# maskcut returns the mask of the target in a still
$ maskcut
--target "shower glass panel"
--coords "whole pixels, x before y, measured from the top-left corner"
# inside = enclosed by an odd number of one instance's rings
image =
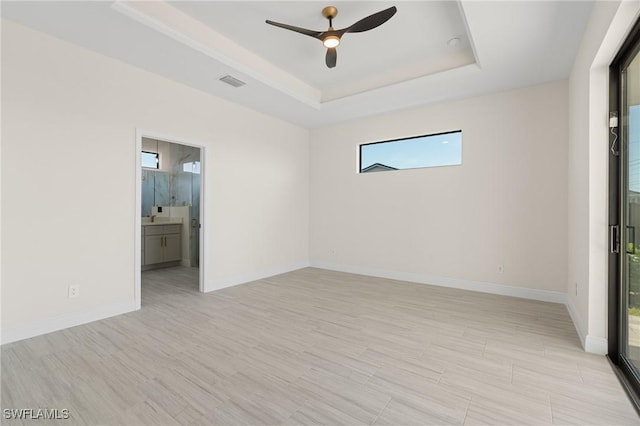
[[[200,149],[188,146],[175,144],[171,144],[172,171],[171,190],[171,206],[181,207],[182,206],[189,206],[189,211],[185,219],[189,221],[189,249],[191,266],[195,267],[199,266],[199,245],[200,203]]]

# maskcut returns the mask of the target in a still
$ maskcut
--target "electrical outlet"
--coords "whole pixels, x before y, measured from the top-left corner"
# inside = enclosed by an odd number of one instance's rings
[[[71,298],[75,298],[79,297],[79,292],[80,286],[78,285],[70,285],[68,288],[68,297]]]
[[[497,272],[502,274],[504,272],[504,268],[503,265],[498,265],[497,270]]]

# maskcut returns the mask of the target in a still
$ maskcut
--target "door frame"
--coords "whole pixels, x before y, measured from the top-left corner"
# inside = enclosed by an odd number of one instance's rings
[[[623,43],[611,64],[609,68],[609,108],[610,114],[615,112],[618,118],[617,135],[610,131],[609,140],[609,180],[608,184],[609,194],[609,220],[610,242],[608,276],[608,357],[614,366],[617,374],[636,408],[640,413],[640,377],[635,369],[622,355],[626,339],[621,338],[627,333],[621,327],[625,325],[623,308],[626,304],[626,296],[622,291],[622,281],[626,273],[625,265],[627,237],[624,226],[626,196],[624,192],[624,180],[627,174],[625,169],[627,152],[623,147],[622,140],[623,132],[622,89],[621,72],[629,62],[640,50],[640,21],[637,21]],[[613,238],[615,233],[612,227],[617,227],[617,237]],[[617,247],[617,253],[611,248]]]
[[[203,223],[205,218],[206,206],[204,195],[206,182],[205,177],[206,170],[205,161],[206,148],[204,143],[188,140],[182,138],[147,130],[136,128],[136,135],[135,139],[136,151],[136,159],[135,174],[136,184],[134,226],[135,231],[134,254],[134,297],[136,309],[141,309],[141,237],[142,219],[141,215],[142,195],[142,138],[158,139],[165,142],[200,148],[200,195],[199,242],[199,292],[206,292],[204,268],[205,269],[204,255],[206,251],[206,227]]]

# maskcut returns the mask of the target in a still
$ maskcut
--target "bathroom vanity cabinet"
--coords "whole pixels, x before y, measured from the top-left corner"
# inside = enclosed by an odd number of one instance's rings
[[[142,225],[142,266],[164,266],[163,263],[181,261],[182,255],[182,224],[161,224],[151,223]]]

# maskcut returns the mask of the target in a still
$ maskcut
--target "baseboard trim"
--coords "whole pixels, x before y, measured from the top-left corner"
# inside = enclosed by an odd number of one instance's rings
[[[571,299],[568,299],[566,305],[571,318],[573,322],[581,342],[583,349],[587,352],[600,355],[608,355],[608,342],[606,338],[590,335],[587,332],[587,327],[577,313],[577,311]]]
[[[421,274],[361,267],[344,265],[330,264],[319,262],[311,262],[312,267],[350,273],[411,282],[480,292],[515,297],[555,303],[566,304],[567,298],[565,293],[546,290],[535,289],[511,286],[487,282],[466,280],[451,278],[432,276]]]
[[[205,293],[239,285],[255,281],[290,272],[311,266],[309,262],[299,262],[297,263],[291,264],[264,270],[249,274],[238,275],[212,280],[205,280],[206,288],[202,289]]]
[[[582,347],[586,350],[586,344],[587,334],[585,325],[578,314],[574,304],[570,298],[567,298],[566,306],[573,323],[578,335],[581,342]]]
[[[98,307],[90,311],[83,312],[35,321],[13,328],[9,327],[2,330],[1,343],[5,344],[57,331],[103,319],[137,310],[136,303],[132,301],[120,302]]]

